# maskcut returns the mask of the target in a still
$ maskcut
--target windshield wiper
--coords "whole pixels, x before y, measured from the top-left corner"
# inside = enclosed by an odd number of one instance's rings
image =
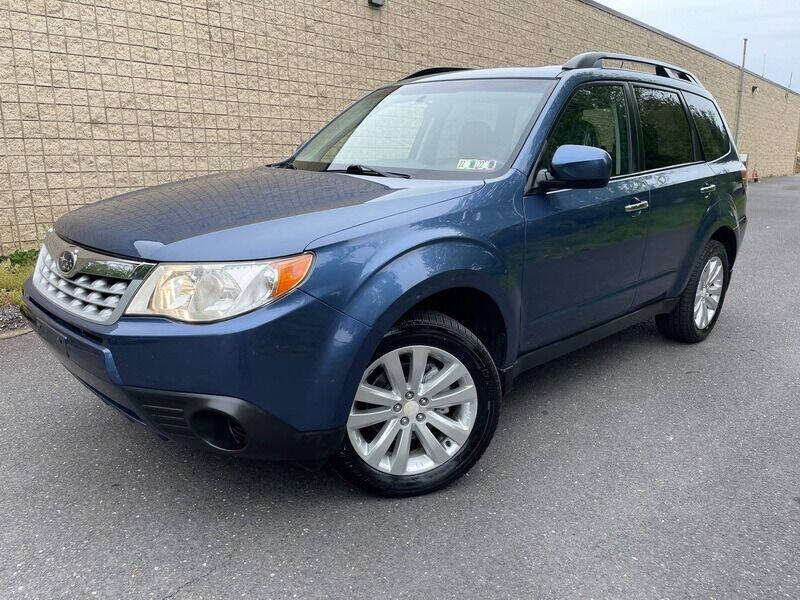
[[[293,169],[297,169],[294,165],[292,160],[287,159],[285,160],[273,163],[266,165],[269,167],[280,168]]]
[[[398,177],[408,179],[412,178],[411,174],[381,170],[361,164],[351,164],[343,170],[329,170],[329,172],[343,171],[349,174],[371,175],[385,177]]]

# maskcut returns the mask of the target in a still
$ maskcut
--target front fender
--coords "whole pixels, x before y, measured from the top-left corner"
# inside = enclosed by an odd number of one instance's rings
[[[449,238],[432,241],[408,250],[381,264],[370,264],[381,261],[379,256],[365,263],[357,284],[350,289],[344,288],[335,293],[325,294],[323,299],[348,315],[371,327],[377,339],[372,346],[376,346],[381,336],[403,315],[426,298],[438,292],[454,288],[473,288],[486,294],[496,303],[505,322],[508,334],[504,363],[509,360],[512,348],[516,348],[517,321],[520,310],[521,294],[507,265],[489,246],[469,239]]]
[[[507,362],[517,344],[517,322],[520,311],[521,294],[518,286],[512,284],[511,274],[503,261],[488,248],[469,240],[440,240],[401,255],[371,275],[355,293],[343,311],[370,325],[378,332],[385,332],[403,315],[425,299],[441,291],[454,288],[471,288],[482,292],[491,298],[498,307],[505,323],[508,334],[503,363]]]
[[[520,295],[518,287],[509,285],[509,273],[501,261],[486,248],[465,240],[441,240],[404,253],[374,272],[346,297],[340,297],[341,305],[336,308],[371,327],[352,363],[352,368],[346,379],[345,390],[354,390],[383,336],[402,316],[426,298],[438,292],[454,288],[472,288],[483,292],[495,302],[506,324],[507,337],[502,367],[513,362],[513,349],[517,348],[518,318],[520,307]],[[350,407],[344,400],[340,405]],[[346,413],[341,417],[346,420]]]

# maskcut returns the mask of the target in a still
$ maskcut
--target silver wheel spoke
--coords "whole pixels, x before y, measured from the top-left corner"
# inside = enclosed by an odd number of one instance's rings
[[[392,388],[395,393],[402,396],[407,391],[407,386],[398,351],[394,351],[387,354],[383,357],[383,364],[386,375]]]
[[[435,398],[430,400],[429,409],[441,408],[446,408],[462,404],[472,400],[477,399],[477,394],[474,386],[469,385],[460,387],[450,393],[440,395]]]
[[[355,428],[361,428],[384,422],[397,415],[391,408],[379,408],[351,413],[348,422],[348,426]]]
[[[366,462],[372,466],[377,468],[381,460],[386,454],[389,447],[394,440],[400,427],[399,419],[395,419],[384,424],[384,425],[372,443],[369,444],[365,457]]]
[[[709,309],[715,310],[716,309],[718,305],[718,301],[712,296],[708,296],[706,300],[706,305],[707,305]]]
[[[707,282],[714,281],[720,273],[722,268],[721,262],[717,261],[714,261],[710,269],[709,268],[709,273],[707,278]]]
[[[410,390],[419,395],[421,392],[422,381],[425,373],[428,359],[428,351],[423,347],[415,347],[411,354],[411,362],[409,370],[409,377],[408,386]]]
[[[466,371],[465,367],[459,362],[455,362],[448,367],[443,371],[439,373],[430,381],[423,385],[422,395],[432,398],[437,394],[445,390],[465,375]]]
[[[440,464],[448,460],[449,456],[442,445],[425,423],[415,423],[414,426],[419,440],[422,445],[425,452],[436,465]]]
[[[412,431],[410,427],[406,427],[401,430],[400,436],[393,455],[391,466],[391,473],[403,475],[406,471],[410,452],[410,447],[412,435]]]
[[[427,415],[430,424],[451,439],[462,446],[466,441],[471,431],[461,426],[454,420],[434,412],[429,412]]]
[[[356,394],[355,401],[380,406],[390,407],[398,402],[398,397],[386,390],[372,386],[368,384],[362,383],[359,387]]]

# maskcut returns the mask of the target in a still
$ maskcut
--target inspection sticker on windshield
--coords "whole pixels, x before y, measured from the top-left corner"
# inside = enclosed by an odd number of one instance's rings
[[[476,171],[483,170],[487,171],[496,170],[498,160],[465,159],[460,159],[457,165],[457,169],[462,170],[471,170]]]

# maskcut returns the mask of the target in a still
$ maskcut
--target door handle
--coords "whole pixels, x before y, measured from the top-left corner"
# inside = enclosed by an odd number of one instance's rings
[[[625,206],[625,211],[629,213],[638,212],[649,208],[649,201],[645,200],[643,201],[638,201],[634,203]],[[633,200],[638,200],[637,198]]]
[[[712,192],[716,189],[716,185],[714,184],[710,184],[700,188],[700,193],[703,194],[708,194]]]

